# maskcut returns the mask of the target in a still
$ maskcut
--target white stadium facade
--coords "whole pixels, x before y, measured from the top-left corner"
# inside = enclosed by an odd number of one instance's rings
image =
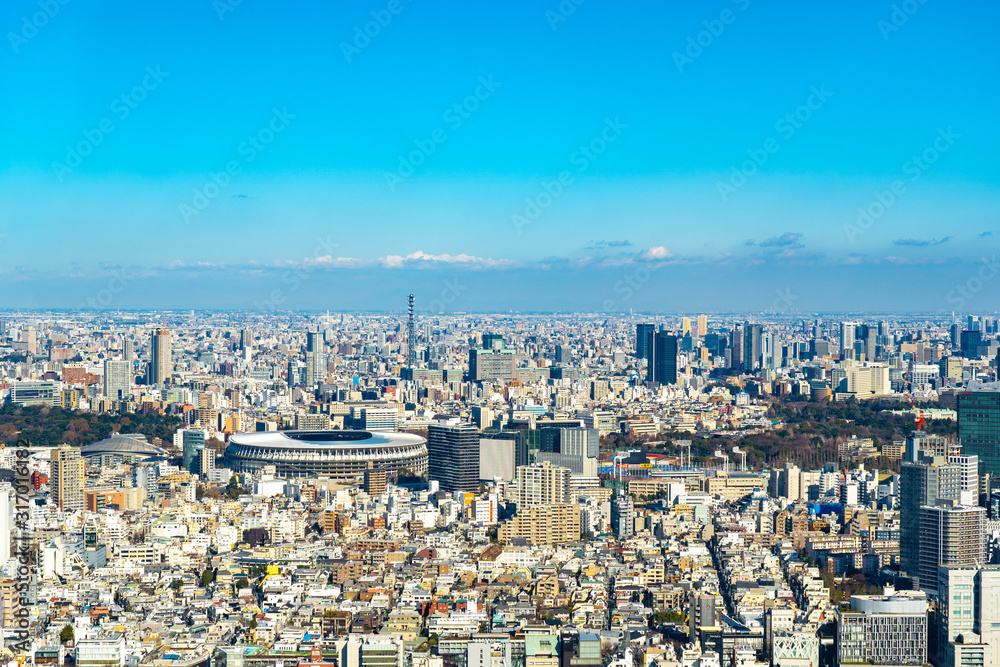
[[[289,431],[247,432],[232,435],[225,452],[225,463],[236,472],[260,471],[267,466],[274,466],[277,477],[320,476],[336,479],[361,480],[370,461],[377,468],[397,472],[405,469],[416,475],[427,474],[428,454],[426,439],[410,433],[341,430]]]

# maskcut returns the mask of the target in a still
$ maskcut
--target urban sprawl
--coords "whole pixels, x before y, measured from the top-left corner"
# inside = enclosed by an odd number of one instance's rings
[[[994,315],[827,315],[777,312],[759,315],[415,314],[413,296],[399,313],[123,312],[0,312],[0,589],[1,663],[123,667],[823,667],[853,664],[1000,667],[1000,320]]]

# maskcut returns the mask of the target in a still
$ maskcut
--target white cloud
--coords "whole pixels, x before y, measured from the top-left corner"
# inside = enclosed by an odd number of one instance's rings
[[[398,268],[406,266],[455,265],[470,268],[486,268],[495,269],[512,268],[520,265],[516,260],[487,258],[480,257],[463,253],[458,255],[444,254],[432,254],[419,250],[406,256],[396,255],[387,255],[378,261],[387,268]]]
[[[650,260],[663,260],[672,258],[675,255],[664,246],[655,246],[650,248],[644,253],[643,258]]]

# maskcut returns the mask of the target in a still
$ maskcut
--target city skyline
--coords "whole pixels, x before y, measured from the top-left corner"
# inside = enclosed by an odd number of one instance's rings
[[[682,310],[710,301],[716,310],[766,311],[777,300],[787,310],[971,311],[995,309],[997,214],[996,52],[990,45],[995,6],[916,4],[913,12],[855,2],[828,8],[770,7],[743,0],[688,8],[641,4],[632,12],[586,3],[430,8],[406,2],[330,8],[182,2],[165,9],[62,5],[39,19],[37,2],[5,6],[0,22],[8,28],[2,82],[25,99],[1,110],[0,178],[3,308],[253,308],[280,289],[288,309],[393,309],[399,290],[421,292],[443,310]],[[104,304],[98,296],[113,282],[119,287]]]

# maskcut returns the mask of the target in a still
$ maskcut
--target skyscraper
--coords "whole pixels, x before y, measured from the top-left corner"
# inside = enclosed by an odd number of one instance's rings
[[[951,565],[971,565],[980,566],[985,564],[985,535],[986,509],[981,507],[963,507],[952,501],[939,500],[937,505],[927,505],[920,508],[920,535],[919,566],[920,586],[923,590],[933,593],[938,593],[938,567]]]
[[[204,431],[197,429],[186,429],[181,432],[182,436],[181,440],[182,450],[182,466],[184,470],[196,474],[200,473],[200,454],[205,448],[206,437]]]
[[[30,326],[25,329],[24,336],[24,340],[27,344],[27,352],[32,355],[37,354],[37,343],[36,330]]]
[[[747,323],[743,328],[742,365],[742,369],[746,371],[753,371],[761,368],[763,351],[763,325]]]
[[[705,337],[707,334],[707,316],[703,315],[699,315],[697,318],[697,335],[700,337]]]
[[[854,359],[855,330],[858,324],[851,322],[842,322],[840,325],[840,359]]]
[[[306,361],[306,385],[310,386],[318,384],[324,381],[327,376],[327,364],[322,334],[319,332],[307,332],[306,337],[306,351],[305,355]]]
[[[649,363],[647,369],[647,381],[652,381],[662,384],[677,384],[677,363],[678,341],[677,336],[672,335],[665,331],[657,331],[648,337],[646,350]]]
[[[960,501],[962,482],[962,471],[959,466],[947,464],[945,457],[923,457],[921,463],[902,463],[900,479],[900,568],[911,577],[919,577],[921,572],[920,548],[921,525],[921,508],[925,506],[933,506],[940,500]],[[935,588],[937,582],[930,582]]]
[[[104,372],[103,385],[105,397],[114,400],[119,400],[124,396],[128,396],[130,389],[130,374],[129,376],[130,365],[128,361],[107,359],[104,364]]]
[[[649,336],[655,331],[655,325],[650,323],[641,323],[636,325],[635,357],[640,359],[648,357],[646,348],[649,340]]]
[[[960,333],[960,345],[963,357],[970,359],[979,357],[979,349],[982,339],[982,332],[978,330],[967,330]]]
[[[84,461],[80,454],[79,450],[64,444],[57,449],[52,450],[50,467],[51,473],[50,485],[53,503],[62,511],[71,511],[84,508]]]
[[[408,295],[408,312],[407,335],[407,368],[413,369],[416,365],[416,341],[415,330],[414,307],[414,294]]]
[[[681,335],[683,336],[691,333],[691,321],[690,317],[682,317]]]
[[[743,343],[744,345],[743,328],[740,326],[735,326],[731,335],[732,344],[731,349],[732,349],[730,363],[730,367],[734,369],[743,369]]]
[[[147,384],[154,386],[162,386],[168,382],[172,374],[173,367],[172,362],[171,336],[169,331],[162,329],[158,329],[152,334],[151,345],[151,359]]]
[[[463,492],[476,492],[479,487],[479,454],[480,450],[478,430],[469,423],[456,421],[451,423],[431,424],[428,429],[428,479],[438,481],[441,490],[454,493]]]
[[[976,391],[958,393],[957,404],[958,436],[964,455],[977,455],[980,466],[980,475],[1000,476],[1000,392],[984,392]]]

